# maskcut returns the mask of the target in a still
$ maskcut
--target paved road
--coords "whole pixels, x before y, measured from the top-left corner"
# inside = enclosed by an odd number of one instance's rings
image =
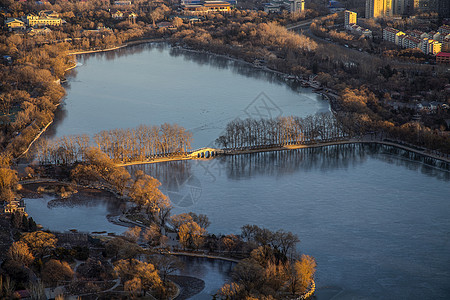
[[[439,66],[422,63],[410,62],[406,61],[402,61],[395,59],[384,57],[382,57],[378,54],[371,54],[367,52],[352,48],[336,43],[330,40],[316,36],[310,29],[310,26],[314,19],[310,20],[307,20],[294,24],[287,25],[286,28],[295,32],[301,32],[305,35],[319,43],[324,44],[331,44],[341,48],[350,57],[354,57],[361,61],[373,59],[375,58],[383,60],[383,62],[388,62],[394,66],[404,66],[409,67],[413,65],[429,66],[437,68]]]
[[[308,19],[310,20],[305,20],[295,24],[291,24],[286,26],[287,29],[290,30],[296,30],[305,29],[309,29],[310,26],[313,21],[313,19]]]

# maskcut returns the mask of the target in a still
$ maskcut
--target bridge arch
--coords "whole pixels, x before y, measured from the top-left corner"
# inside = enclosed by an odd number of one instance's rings
[[[202,148],[191,152],[190,156],[194,158],[201,159],[208,159],[213,158],[219,155],[224,153],[224,151],[220,149],[208,148]]]

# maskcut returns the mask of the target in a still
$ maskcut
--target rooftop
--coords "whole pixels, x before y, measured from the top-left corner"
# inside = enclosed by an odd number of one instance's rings
[[[416,38],[417,37],[408,36],[404,38],[407,39],[416,43],[420,43],[420,39]]]
[[[424,32],[417,30],[412,30],[411,33],[419,36],[423,34],[424,34]]]
[[[227,2],[221,1],[208,1],[204,3],[204,6],[208,7],[213,6],[229,6],[231,5]]]
[[[391,27],[387,27],[383,30],[389,31],[387,32],[397,33],[400,31],[396,29]]]

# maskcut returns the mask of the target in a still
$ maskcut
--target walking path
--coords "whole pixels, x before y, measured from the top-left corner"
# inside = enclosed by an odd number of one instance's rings
[[[196,159],[198,159],[193,157],[184,155],[178,155],[174,156],[162,157],[153,158],[141,161],[136,161],[124,163],[121,163],[115,164],[120,167],[135,165],[146,164],[161,163],[161,162],[176,161]]]
[[[353,144],[363,143],[368,144],[372,143],[395,147],[408,151],[448,163],[450,163],[450,158],[431,153],[426,149],[422,150],[415,148],[412,146],[404,145],[397,143],[393,141],[379,140],[367,138],[361,139],[349,139],[345,140],[319,143],[311,144],[295,144],[279,146],[269,147],[264,147],[244,149],[235,149],[225,150],[226,155],[234,155],[264,152],[277,151],[298,149],[311,148],[323,147],[336,145]]]

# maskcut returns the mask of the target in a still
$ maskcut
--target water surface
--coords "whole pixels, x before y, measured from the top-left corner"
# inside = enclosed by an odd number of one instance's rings
[[[48,135],[94,134],[100,131],[118,128],[132,128],[141,124],[158,125],[165,123],[176,123],[193,132],[193,148],[209,145],[215,141],[228,122],[236,118],[261,117],[276,117],[282,115],[292,115],[303,116],[329,111],[329,103],[310,90],[301,88],[298,83],[288,83],[277,74],[258,69],[248,64],[212,55],[171,48],[166,44],[143,44],[111,52],[84,55],[78,57],[79,66],[69,74],[66,96],[54,124],[50,129]]]
[[[201,292],[191,297],[191,299],[202,300],[211,300],[224,283],[230,281],[231,270],[235,264],[227,261],[217,260],[212,259],[183,256],[177,256],[184,263],[184,268],[178,271],[177,274],[187,276],[195,277],[201,279],[205,282],[205,287]]]
[[[444,169],[427,165],[415,160],[416,156],[393,148],[369,145],[347,145],[341,146],[225,157],[208,161],[184,161],[134,167],[130,169],[141,168],[162,181],[164,192],[170,196],[175,206],[174,213],[191,211],[208,215],[211,221],[210,232],[217,234],[240,233],[241,225],[254,224],[274,230],[283,229],[297,233],[301,241],[299,251],[315,256],[317,263],[317,287],[324,290],[329,287],[340,293],[336,299],[449,299],[450,292],[450,173]]]
[[[107,216],[119,214],[123,204],[113,196],[93,196],[82,199],[59,199],[54,196],[49,195],[45,195],[41,198],[36,198],[24,199],[26,206],[26,211],[37,223],[42,225],[46,229],[63,232],[75,229],[80,232],[84,232],[88,233],[105,231],[108,233],[115,233],[120,234],[126,231],[127,227],[116,225],[108,221]]]

